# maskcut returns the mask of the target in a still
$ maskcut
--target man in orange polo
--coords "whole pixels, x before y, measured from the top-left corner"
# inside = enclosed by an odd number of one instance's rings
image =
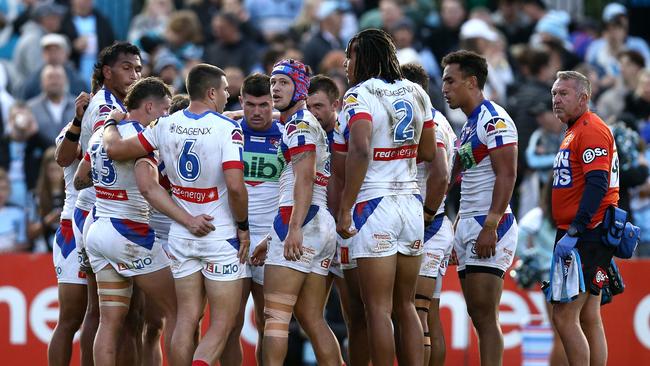
[[[559,333],[571,365],[605,365],[607,358],[607,345],[600,313],[601,288],[609,282],[606,270],[615,251],[601,240],[601,227],[606,207],[617,205],[619,197],[619,166],[615,143],[610,129],[596,114],[589,111],[588,105],[591,94],[590,82],[584,75],[573,71],[560,71],[552,88],[553,108],[554,115],[568,126],[565,136],[555,160],[553,170],[552,213],[558,229],[556,240],[555,255],[566,259],[575,247],[581,258],[583,275],[587,292],[579,294],[573,302],[553,304],[553,322]]]

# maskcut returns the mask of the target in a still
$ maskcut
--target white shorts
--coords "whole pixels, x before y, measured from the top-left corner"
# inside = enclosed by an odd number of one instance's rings
[[[327,209],[312,204],[309,209],[302,228],[303,238],[303,254],[299,260],[293,261],[284,259],[284,241],[288,232],[288,225],[292,207],[280,207],[279,213],[275,217],[268,248],[267,265],[274,265],[291,268],[304,273],[315,273],[320,275],[327,276],[336,248],[335,236],[336,236],[334,219]]]
[[[434,299],[440,299],[441,295],[442,286],[444,277],[444,274],[443,276],[439,276],[436,280],[434,291],[432,297]]]
[[[357,268],[357,260],[350,257],[350,249],[349,247],[350,239],[344,239],[337,235],[337,242],[338,240],[337,251],[338,251],[340,264],[342,271],[349,270]]]
[[[433,222],[425,229],[424,236],[424,253],[423,253],[419,276],[437,278],[445,275],[453,244],[454,239],[454,235],[451,221],[442,213],[434,218]]]
[[[84,229],[86,221],[94,221],[90,212],[79,208],[75,207],[73,211],[72,226],[75,242],[77,253],[78,261],[80,264],[81,270],[86,272],[90,271],[90,263],[86,251],[84,239]]]
[[[422,254],[424,248],[423,241],[424,228],[422,202],[418,196],[412,194],[394,195],[381,197],[358,203],[353,208],[352,217],[354,226],[358,233],[349,239],[350,256],[352,259],[372,257],[384,257],[394,255],[398,253],[409,256],[417,256]]]
[[[342,238],[337,234],[335,238],[336,238],[336,249],[330,266],[329,273],[330,273],[337,277],[342,278],[344,277],[343,274],[342,266],[340,258],[341,254],[341,242]]]
[[[170,234],[169,237],[169,254],[171,261],[171,270],[174,278],[179,279],[200,271],[204,277],[210,280],[221,281],[232,281],[250,277],[248,265],[240,263],[238,256],[239,248],[240,247],[238,238],[234,238],[225,240],[205,239],[191,239],[176,237]]]
[[[467,266],[472,266],[471,272],[484,272],[491,273],[502,276],[512,264],[516,249],[518,232],[517,227],[517,223],[513,214],[509,213],[504,215],[497,228],[497,236],[496,255],[489,258],[479,259],[475,253],[474,246],[481,229],[486,216],[461,217],[457,225],[454,241],[454,247],[458,260],[458,270],[463,277]]]
[[[169,265],[169,260],[159,242],[155,241],[154,231],[146,224],[123,219],[99,217],[90,227],[86,236],[87,242],[87,251],[93,271],[96,273],[109,264],[123,277],[130,277],[155,272]]]
[[[71,219],[62,219],[60,225],[55,234],[53,242],[53,260],[58,283],[80,284],[87,285],[86,273],[80,269],[80,262],[76,247],[76,242],[73,230],[73,225]]]
[[[246,277],[250,277],[255,284],[263,285],[264,281],[264,266],[258,266],[247,264],[249,271]],[[257,233],[252,233],[251,231],[250,235],[251,243],[249,253],[249,258],[252,257],[253,253],[255,249],[260,243],[265,238],[271,234],[267,233],[263,234]]]

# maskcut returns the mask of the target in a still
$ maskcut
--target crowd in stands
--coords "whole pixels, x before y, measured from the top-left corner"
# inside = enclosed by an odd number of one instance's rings
[[[648,166],[650,155],[643,147],[650,139],[650,66],[649,28],[643,26],[643,15],[650,15],[650,3],[639,1],[624,3],[578,0],[252,0],[0,0],[0,185],[0,252],[50,250],[64,198],[63,175],[54,158],[54,141],[61,130],[74,116],[74,98],[80,91],[91,91],[91,74],[99,50],[117,40],[127,40],[139,46],[143,53],[143,76],[158,76],[178,92],[185,92],[184,79],[190,67],[203,61],[224,68],[231,90],[226,110],[239,110],[239,89],[245,76],[253,72],[269,73],[275,61],[285,58],[301,59],[316,71],[334,78],[343,95],[348,86],[343,65],[347,42],[358,30],[373,27],[386,29],[394,38],[400,63],[420,63],[428,73],[431,81],[429,92],[434,106],[444,113],[457,130],[467,119],[459,110],[449,110],[440,93],[441,60],[447,53],[461,48],[475,51],[488,59],[489,73],[485,96],[504,106],[513,118],[519,132],[518,186],[513,205],[519,218],[541,203],[545,187],[552,181],[551,167],[564,133],[562,124],[552,115],[550,88],[557,71],[573,69],[591,77],[593,88],[591,108],[612,127],[616,138],[621,174],[621,205],[632,212],[635,223],[642,227],[643,239],[638,253],[650,255],[650,184]]]

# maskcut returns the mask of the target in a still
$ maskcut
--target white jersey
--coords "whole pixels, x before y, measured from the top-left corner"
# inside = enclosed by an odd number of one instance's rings
[[[382,80],[373,78],[351,88],[345,95],[343,108],[339,115],[334,138],[334,149],[347,152],[347,143],[350,126],[357,120],[363,119],[372,121],[371,156],[366,175],[357,198],[357,203],[384,196],[402,194],[419,194],[417,179],[416,156],[422,129],[433,127],[431,112],[432,108],[428,95],[420,86],[405,79],[389,83]]]
[[[280,179],[280,190],[279,207],[294,206],[294,194],[295,178],[293,173],[292,156],[305,151],[315,151],[316,161],[312,200],[311,204],[327,208],[327,186],[330,176],[330,160],[329,145],[326,133],[316,118],[307,109],[296,111],[285,123],[280,148],[281,157],[285,164]]]
[[[91,172],[96,193],[95,207],[96,211],[96,217],[103,217],[123,219],[144,223],[149,223],[149,205],[138,189],[135,177],[134,160],[123,161],[119,162],[108,158],[103,145],[103,126],[98,131],[94,133],[89,142],[89,148],[83,159],[91,162]],[[137,121],[121,121],[117,127],[119,132],[124,139],[136,135],[145,128]],[[157,165],[155,159],[152,155],[147,158],[152,160],[153,166]]]
[[[114,108],[120,108],[123,112],[127,112],[125,108],[122,104],[111,92],[102,87],[91,99],[82,119],[80,138],[79,142],[81,146],[82,153],[87,152],[89,141],[94,132],[98,130],[103,125],[109,114]],[[95,191],[94,187],[90,187],[79,192],[75,206],[85,211],[90,211],[95,203]]]
[[[492,168],[488,151],[517,143],[518,136],[515,124],[505,110],[500,106],[488,100],[484,100],[470,115],[461,132],[460,145],[457,152],[463,169],[461,188],[461,200],[459,214],[468,216],[484,215],[488,213],[492,200],[492,195],[496,177]],[[509,205],[504,213],[512,212]]]
[[[166,241],[170,230],[171,224],[173,220],[166,215],[160,212],[153,207],[151,207],[151,213],[149,223],[150,227],[155,231],[156,236],[161,238]],[[170,192],[170,187],[166,172],[164,163],[160,160],[158,152],[156,150],[155,155],[156,159],[158,162],[159,184],[164,188]]]
[[[211,222],[217,229],[201,239],[227,240],[236,237],[236,226],[229,206],[224,171],[228,169],[243,169],[242,154],[244,140],[242,131],[238,123],[216,112],[208,111],[198,115],[186,109],[169,116],[161,117],[155,127],[146,129],[138,136],[143,146],[147,151],[152,152],[157,149],[165,168],[175,202],[192,215],[206,214],[215,218]],[[188,239],[196,239],[196,237],[180,224],[172,222],[170,236]]]
[[[243,153],[244,167],[244,174],[248,196],[249,220],[251,234],[265,235],[269,233],[278,210],[279,188],[279,180],[284,167],[284,161],[278,153],[284,127],[277,121],[273,121],[271,127],[265,131],[258,131],[250,128],[245,120],[242,120],[241,125],[244,135],[244,149]]]
[[[433,109],[432,113],[435,126],[436,144],[437,148],[444,148],[446,154],[448,166],[448,172],[451,173],[452,168],[456,142],[457,138],[451,126],[445,116],[439,111]],[[428,163],[422,162],[418,162],[418,171],[417,178],[422,197],[424,200],[426,197],[426,182],[429,176]],[[445,208],[445,197],[437,210],[436,215],[443,213]]]
[[[78,166],[82,157],[80,153],[70,165],[63,168],[64,175],[65,193],[64,205],[63,206],[60,218],[61,220],[68,219],[72,219],[74,209],[76,200],[79,193],[74,187],[74,177]],[[60,145],[65,137],[65,133],[68,131],[69,124],[65,126],[57,137],[55,141],[56,146]]]

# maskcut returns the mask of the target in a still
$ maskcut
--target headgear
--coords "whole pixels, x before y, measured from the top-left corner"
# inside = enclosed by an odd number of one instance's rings
[[[308,67],[304,64],[302,62],[291,59],[285,59],[276,63],[273,68],[271,75],[282,74],[288,76],[293,81],[294,87],[293,95],[290,104],[283,110],[287,110],[294,106],[298,101],[307,99],[310,82],[310,75]]]

